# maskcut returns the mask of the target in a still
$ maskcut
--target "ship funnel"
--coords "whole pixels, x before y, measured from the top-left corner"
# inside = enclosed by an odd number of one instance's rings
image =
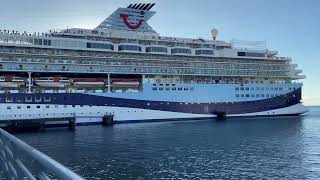
[[[218,30],[214,28],[214,29],[211,30],[211,33],[213,40],[216,40],[218,34]]]

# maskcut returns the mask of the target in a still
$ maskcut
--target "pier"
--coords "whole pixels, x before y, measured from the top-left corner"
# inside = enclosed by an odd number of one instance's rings
[[[0,161],[1,159],[0,168],[1,172],[0,177],[3,176],[7,179],[17,180],[20,179],[29,179],[34,180],[39,179],[39,180],[62,179],[66,179],[83,180],[83,178],[64,166],[53,159],[34,148],[22,141],[0,128]]]
[[[18,131],[22,129],[26,129],[39,130],[44,129],[48,125],[52,125],[53,121],[55,123],[61,123],[67,124],[68,129],[71,130],[75,130],[76,126],[76,122],[77,118],[101,118],[101,124],[104,126],[112,126],[113,124],[113,119],[114,115],[107,113],[103,115],[102,115],[98,113],[83,114],[71,113],[42,113],[40,114],[35,114],[13,115],[5,115],[0,117],[0,127],[7,129],[9,132],[13,132]]]

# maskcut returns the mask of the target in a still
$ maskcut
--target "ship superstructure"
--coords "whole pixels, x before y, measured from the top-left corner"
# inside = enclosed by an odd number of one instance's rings
[[[217,29],[211,30],[213,40],[168,37],[162,36],[155,31],[147,22],[155,13],[152,9],[155,4],[140,4],[132,4],[125,8],[118,8],[113,14],[94,29],[85,29],[75,28],[45,33],[32,33],[2,30],[0,31],[0,113],[5,115],[44,114],[51,112],[65,112],[77,114],[92,112],[95,116],[77,119],[77,123],[93,123],[100,122],[103,114],[110,113],[114,114],[115,121],[128,121],[178,119],[215,117],[219,113],[224,113],[229,116],[288,115],[297,115],[307,111],[301,103],[301,92],[302,84],[297,81],[306,78],[293,62],[291,58],[277,56],[278,52],[267,49],[264,42],[252,42],[236,41],[228,42],[215,40],[218,33]]]

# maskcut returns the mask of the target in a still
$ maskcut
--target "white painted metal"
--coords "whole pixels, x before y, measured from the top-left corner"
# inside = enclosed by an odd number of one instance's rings
[[[7,179],[18,180],[27,178],[32,180],[35,179],[41,179],[45,177],[51,179],[47,174],[50,174],[52,177],[60,179],[82,180],[83,178],[48,156],[15,137],[12,135],[1,129],[0,130],[0,149],[1,169],[5,174]],[[38,168],[33,169],[29,167],[36,163]],[[32,160],[30,161],[24,161],[26,157]]]

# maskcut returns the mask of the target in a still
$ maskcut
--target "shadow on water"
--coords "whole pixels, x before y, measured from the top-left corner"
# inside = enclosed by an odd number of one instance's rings
[[[319,168],[320,158],[319,154],[320,150],[320,139],[319,135],[320,123],[314,119],[320,118],[314,116],[296,116],[292,117],[252,118],[234,118],[223,121],[210,120],[175,122],[142,123],[134,124],[120,124],[105,128],[101,126],[77,127],[75,132],[71,132],[65,129],[51,129],[43,133],[30,133],[18,134],[17,136],[66,165],[85,177],[91,179],[95,178],[108,179],[157,179],[161,178],[170,179],[192,179],[196,178],[203,179],[213,179],[217,178],[228,179],[234,178],[239,179],[312,179],[320,176]]]

